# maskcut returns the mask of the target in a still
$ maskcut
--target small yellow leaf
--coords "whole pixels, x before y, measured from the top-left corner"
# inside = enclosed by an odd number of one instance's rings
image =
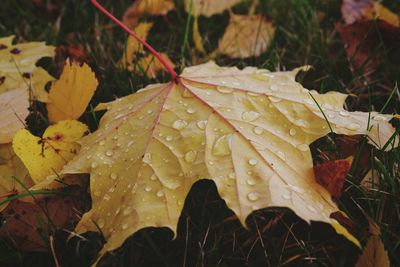
[[[175,8],[173,0],[137,0],[124,12],[123,19],[123,23],[129,27],[129,28],[133,28],[137,25],[138,19],[141,15],[146,14],[153,15],[166,15],[167,13]]]
[[[226,10],[243,1],[244,0],[217,0],[219,1],[213,0],[185,0],[184,5],[185,3],[185,10],[195,16],[203,15],[209,17],[213,15],[221,13]]]
[[[152,55],[147,55],[147,56],[141,59],[140,60],[138,64],[140,69],[136,72],[141,73],[144,71],[149,78],[156,78],[157,73],[160,71],[164,70],[164,66],[160,63],[158,59],[157,59]],[[161,55],[171,67],[176,67],[166,54],[162,53],[160,53]]]
[[[28,170],[34,182],[38,183],[45,179],[47,176],[52,175],[60,171],[66,163],[78,153],[80,146],[77,142],[88,130],[86,125],[77,121],[71,120],[67,120],[65,121],[61,121],[54,125],[48,127],[44,133],[42,138],[33,135],[25,129],[22,129],[16,133],[13,139],[13,148],[16,154],[22,161]]]
[[[133,66],[132,66],[137,54],[142,52],[143,50],[143,45],[141,44],[137,41],[133,37],[129,36],[127,42],[124,54],[121,60],[121,66],[130,70],[133,70]],[[146,40],[149,32],[151,28],[153,25],[153,23],[140,23],[134,30],[134,31],[141,39]]]
[[[78,119],[84,112],[97,87],[98,82],[91,68],[85,63],[81,66],[77,63],[67,61],[59,80],[53,82],[49,95],[49,103],[47,103],[48,116],[50,121],[55,122],[70,119]]]
[[[245,58],[253,56],[259,56],[267,50],[271,40],[274,35],[275,29],[270,21],[268,21],[260,15],[253,15],[249,16],[239,15],[232,15],[228,26],[222,38],[220,39],[218,48],[221,53],[227,55],[232,58]]]
[[[29,113],[28,109],[29,105],[29,98],[28,91],[19,89],[17,90],[11,90],[4,93],[0,94],[0,117],[1,115],[0,124],[0,144],[8,143],[12,141],[13,135],[20,129],[24,128],[24,122]]]

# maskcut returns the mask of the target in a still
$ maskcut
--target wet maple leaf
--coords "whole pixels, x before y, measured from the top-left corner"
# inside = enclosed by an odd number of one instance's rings
[[[331,224],[339,232],[358,245],[357,240],[329,215],[338,210],[329,193],[315,181],[309,144],[330,131],[326,120],[311,96],[319,103],[335,132],[349,135],[356,134],[367,134],[377,147],[384,144],[395,131],[387,121],[392,117],[375,113],[349,112],[342,108],[346,95],[336,92],[331,92],[323,95],[306,89],[294,80],[299,69],[287,72],[274,72],[250,67],[240,70],[236,68],[220,67],[212,62],[204,64],[188,68],[175,81],[165,84],[153,84],[133,94],[99,106],[108,110],[100,121],[99,130],[83,139],[81,152],[64,168],[63,173],[91,173],[90,187],[92,199],[92,209],[84,215],[76,228],[77,233],[101,230],[107,240],[99,255],[117,248],[131,235],[143,227],[169,227],[175,232],[184,201],[193,183],[201,179],[212,179],[216,184],[220,195],[244,225],[247,217],[252,211],[273,206],[289,208],[306,221],[319,221]],[[371,130],[367,131],[368,124]]]

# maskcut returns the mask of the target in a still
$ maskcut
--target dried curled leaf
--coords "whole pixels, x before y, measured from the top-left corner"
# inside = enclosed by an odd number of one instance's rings
[[[315,181],[309,144],[330,131],[325,118],[311,96],[319,103],[335,132],[345,134],[367,134],[378,145],[382,145],[395,131],[387,121],[391,117],[372,113],[370,123],[368,113],[345,111],[343,105],[346,95],[336,92],[321,94],[306,89],[294,80],[299,69],[289,72],[276,72],[250,67],[240,70],[236,68],[220,67],[213,62],[187,68],[177,80],[166,84],[153,84],[134,94],[103,105],[109,109],[101,120],[98,131],[82,140],[82,150],[64,169],[62,173],[91,173],[90,187],[92,198],[92,209],[83,216],[76,229],[78,233],[101,230],[107,242],[101,251],[100,256],[119,247],[131,235],[143,227],[153,226],[158,227],[165,226],[175,230],[186,197],[193,183],[201,179],[212,179],[216,184],[220,195],[243,223],[252,211],[273,206],[289,208],[306,221],[319,221],[331,224],[339,232],[358,245],[357,240],[329,215],[338,210],[329,193]],[[370,132],[366,130],[368,125],[373,127]]]
[[[258,56],[266,51],[267,51],[269,44],[274,35],[275,29],[270,21],[266,20],[263,16],[259,15],[243,16],[245,15],[231,15],[230,22],[223,36],[219,42],[218,48],[220,52],[234,58],[245,58],[253,56]]]
[[[88,129],[86,125],[77,121],[69,120],[65,121],[61,121],[54,125],[48,127],[41,138],[35,136],[25,129],[18,131],[13,138],[13,148],[15,152],[22,161],[28,170],[34,182],[38,183],[44,180],[47,176],[52,175],[60,171],[65,164],[78,153],[80,146],[77,142],[83,135],[87,133]]]
[[[78,63],[67,61],[59,80],[55,81],[52,85],[49,95],[49,101],[46,106],[47,107],[49,120],[53,122],[57,122],[62,120],[77,119],[82,115],[85,110],[97,87],[98,83],[94,73],[88,65],[84,63],[81,67]]]
[[[221,13],[226,10],[243,1],[244,0],[217,0],[219,1],[211,0],[185,0],[185,9],[186,11],[191,13],[192,15],[196,17],[200,15],[203,15],[209,17],[213,15]]]

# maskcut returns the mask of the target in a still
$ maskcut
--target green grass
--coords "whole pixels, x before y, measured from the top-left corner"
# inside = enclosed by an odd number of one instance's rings
[[[253,213],[247,220],[249,229],[243,228],[232,212],[219,197],[214,184],[208,181],[201,181],[195,184],[186,200],[179,222],[177,239],[173,240],[172,232],[165,228],[147,228],[141,230],[128,239],[116,253],[106,256],[100,266],[353,266],[360,251],[343,237],[336,235],[329,225],[314,223],[310,226],[286,209],[267,209]],[[328,0],[321,1],[305,0],[261,0],[256,12],[266,15],[274,22],[277,31],[268,51],[259,57],[233,60],[217,53],[216,60],[218,64],[243,67],[250,65],[276,70],[288,70],[306,64],[314,66],[311,71],[299,75],[298,80],[307,88],[325,92],[332,90],[353,94],[346,103],[349,110],[378,111],[384,109],[384,113],[400,113],[399,93],[396,86],[400,72],[392,57],[395,52],[385,40],[380,40],[376,49],[385,48],[373,80],[366,80],[363,69],[352,68],[334,24],[341,20],[340,1]],[[137,75],[117,67],[123,53],[127,35],[91,6],[88,1],[72,0],[42,1],[56,4],[59,9],[55,14],[49,14],[33,5],[31,0],[2,0],[0,12],[0,36],[15,34],[18,41],[44,41],[53,45],[81,46],[88,52],[88,62],[95,71],[100,85],[89,107],[132,93],[150,83],[168,81],[168,74],[161,74],[155,79],[150,79],[144,75]],[[367,236],[367,216],[373,219],[381,228],[383,241],[394,266],[400,266],[400,189],[399,172],[400,152],[397,147],[388,152],[373,148],[364,139],[358,144],[360,160],[356,159],[345,185],[345,191],[338,203],[354,222],[359,239],[365,244]],[[163,17],[144,17],[140,20],[156,22],[147,41],[158,50],[168,54],[179,70],[187,66],[204,61],[207,56],[195,51],[191,32],[193,20],[183,11],[182,2],[175,0],[178,9]],[[55,249],[62,266],[88,266],[104,241],[99,234],[89,233],[66,242],[67,231],[60,231],[55,234]],[[0,266],[54,266],[50,252],[22,252],[5,241],[0,240]],[[210,18],[199,17],[199,25],[207,53],[215,50],[228,22],[228,11]],[[331,134],[313,144],[314,161],[319,162],[321,158],[338,159],[343,157],[343,152],[340,148],[340,136]],[[45,106],[35,102],[27,122],[30,130],[39,136],[48,125]],[[367,192],[360,187],[360,180],[368,169],[374,169],[376,177],[375,189]],[[132,1],[116,0],[112,1],[102,1],[118,18]],[[64,59],[62,55],[54,61],[43,60],[39,63],[57,77]],[[80,119],[95,130],[101,115],[90,108]],[[234,13],[245,14],[251,3],[247,1],[233,8]],[[397,1],[384,1],[385,5],[399,12]],[[377,55],[371,52],[371,61]]]

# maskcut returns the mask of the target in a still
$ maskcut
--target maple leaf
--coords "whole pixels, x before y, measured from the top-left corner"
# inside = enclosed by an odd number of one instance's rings
[[[44,87],[46,83],[54,79],[53,77],[48,74],[45,70],[35,65],[40,58],[47,57],[54,57],[54,46],[47,46],[42,42],[31,42],[13,45],[12,44],[13,36],[8,37],[0,38],[0,93],[15,89],[21,89],[32,90],[33,93],[33,97],[41,101],[46,101],[46,93]]]
[[[49,101],[46,106],[48,111],[48,116],[50,121],[54,122],[71,119],[78,119],[84,112],[97,87],[98,82],[91,68],[86,63],[81,66],[77,63],[67,61],[59,80],[55,81],[52,85],[49,94]]]
[[[267,50],[270,41],[273,37],[275,30],[271,22],[266,20],[262,15],[253,15],[249,16],[245,15],[232,15],[228,26],[223,36],[219,42],[219,46],[218,47],[220,52],[234,58],[246,58],[252,56],[258,56]]]
[[[108,110],[102,118],[97,132],[83,139],[81,152],[64,168],[63,173],[91,173],[90,187],[92,199],[92,209],[84,215],[75,230],[79,233],[101,229],[106,241],[100,255],[117,248],[131,235],[145,226],[169,227],[175,232],[184,201],[193,183],[201,179],[211,179],[216,183],[219,193],[243,224],[252,211],[273,206],[289,208],[306,221],[319,221],[331,224],[339,232],[358,245],[357,240],[329,216],[339,210],[327,191],[315,181],[309,144],[330,132],[327,122],[313,98],[318,102],[334,131],[343,134],[367,134],[377,147],[384,144],[395,131],[387,121],[392,117],[375,113],[349,112],[342,108],[346,95],[336,92],[323,95],[306,89],[294,80],[299,69],[288,72],[274,72],[250,67],[240,70],[236,68],[220,67],[212,62],[188,68],[175,81],[165,84],[153,84],[133,94],[99,106]]]
[[[194,16],[196,17],[200,15],[203,15],[209,17],[213,15],[221,13],[227,9],[243,1],[244,0],[222,0],[218,1],[210,0],[185,0],[184,5],[185,3],[185,10],[190,13]]]
[[[44,180],[46,177],[54,174],[61,170],[64,165],[74,156],[78,153],[80,146],[77,142],[83,135],[87,133],[88,129],[86,125],[77,121],[69,120],[61,121],[54,125],[48,127],[44,133],[42,139],[31,134],[28,130],[24,129],[19,130],[15,135],[13,139],[13,148],[16,154],[22,161],[28,170],[34,182],[38,183]]]

